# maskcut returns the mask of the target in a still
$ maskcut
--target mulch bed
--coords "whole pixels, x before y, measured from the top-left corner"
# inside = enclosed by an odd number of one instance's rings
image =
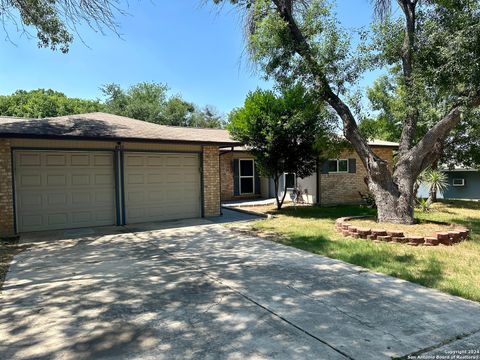
[[[450,229],[447,231],[435,232],[430,235],[432,236],[417,236],[409,234],[407,235],[402,231],[381,229],[382,227],[380,223],[377,228],[364,228],[352,225],[349,221],[361,219],[365,219],[365,217],[344,217],[336,219],[336,230],[345,236],[360,239],[370,240],[376,242],[389,242],[406,244],[412,246],[433,246],[444,245],[451,246],[469,238],[470,234],[469,229],[456,225],[450,225]]]

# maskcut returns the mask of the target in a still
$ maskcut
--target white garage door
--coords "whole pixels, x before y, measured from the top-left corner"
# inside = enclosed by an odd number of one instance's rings
[[[111,225],[115,224],[115,196],[113,154],[109,152],[78,152],[56,151],[15,151],[14,161],[15,167],[15,182],[17,225],[19,232]]]
[[[201,213],[200,170],[198,154],[171,154],[149,153],[125,153],[125,195],[126,223],[134,223],[199,217]]]

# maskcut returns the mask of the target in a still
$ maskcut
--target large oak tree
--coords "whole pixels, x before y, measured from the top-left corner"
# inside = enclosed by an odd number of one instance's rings
[[[367,170],[369,188],[377,201],[379,222],[414,223],[414,184],[419,174],[439,158],[442,153],[445,141],[451,132],[471,110],[480,105],[480,8],[478,0],[396,0],[401,16],[390,16],[391,0],[373,0],[378,20],[372,33],[363,33],[361,37],[367,57],[353,51],[349,39],[348,33],[341,29],[327,2],[320,0],[212,0],[216,3],[229,2],[239,7],[245,14],[248,49],[254,62],[260,65],[267,75],[282,83],[299,80],[337,113],[343,125],[344,134],[359,155]],[[399,151],[395,167],[391,170],[385,161],[376,156],[358,127],[355,107],[348,103],[350,85],[355,83],[366,66],[381,68],[396,66],[400,67],[405,94],[405,110],[402,121]],[[446,110],[420,140],[416,138],[422,92],[421,87],[426,87],[437,95],[438,101],[444,103]]]

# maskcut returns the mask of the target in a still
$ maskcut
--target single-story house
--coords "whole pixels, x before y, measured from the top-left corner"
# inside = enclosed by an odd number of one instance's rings
[[[449,199],[476,200],[480,200],[480,171],[477,169],[461,166],[450,169],[448,167],[441,170],[447,175],[448,187],[443,193],[438,192],[437,196],[438,198]],[[418,197],[424,198],[428,198],[429,192],[428,187],[424,184],[422,184],[419,189],[418,193]]]
[[[284,174],[280,181],[279,192],[282,197],[286,180],[287,184],[287,191],[291,193],[294,188],[301,189],[304,194],[303,199],[306,203],[322,205],[351,204],[361,203],[360,192],[364,194],[368,193],[365,177],[367,176],[366,169],[355,151],[351,149],[342,151],[338,158],[319,163],[313,175],[303,179],[297,177],[293,174]],[[225,202],[235,200],[255,198],[266,198],[275,196],[273,180],[260,176],[256,169],[254,157],[248,149],[241,146],[225,148],[220,151],[221,189],[221,200]],[[376,155],[385,160],[392,166],[393,162],[393,153],[398,147],[398,143],[379,140],[374,140],[369,143]]]
[[[134,223],[220,215],[219,151],[221,147],[241,145],[231,139],[227,130],[188,128],[165,126],[104,113],[85,114],[43,119],[0,117],[0,238],[18,233],[34,231]]]

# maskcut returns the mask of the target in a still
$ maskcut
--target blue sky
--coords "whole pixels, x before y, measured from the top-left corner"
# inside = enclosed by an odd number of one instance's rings
[[[242,105],[247,92],[258,87],[267,87],[271,85],[261,80],[261,74],[255,73],[243,53],[244,46],[239,15],[227,8],[221,9],[210,4],[203,4],[203,0],[159,0],[131,2],[127,10],[130,15],[118,18],[121,39],[112,33],[100,34],[84,27],[80,32],[87,46],[77,37],[68,54],[37,48],[35,39],[29,39],[18,34],[11,27],[9,33],[14,45],[5,40],[0,46],[0,94],[8,94],[18,89],[52,88],[73,97],[90,98],[101,98],[99,87],[103,84],[114,82],[126,87],[142,81],[165,82],[169,85],[172,94],[179,93],[187,100],[202,105],[212,104],[223,113],[227,113],[234,107]],[[338,0],[337,12],[343,25],[349,27],[365,26],[372,20],[372,11],[369,0]],[[368,84],[373,76],[369,76],[363,83]]]

